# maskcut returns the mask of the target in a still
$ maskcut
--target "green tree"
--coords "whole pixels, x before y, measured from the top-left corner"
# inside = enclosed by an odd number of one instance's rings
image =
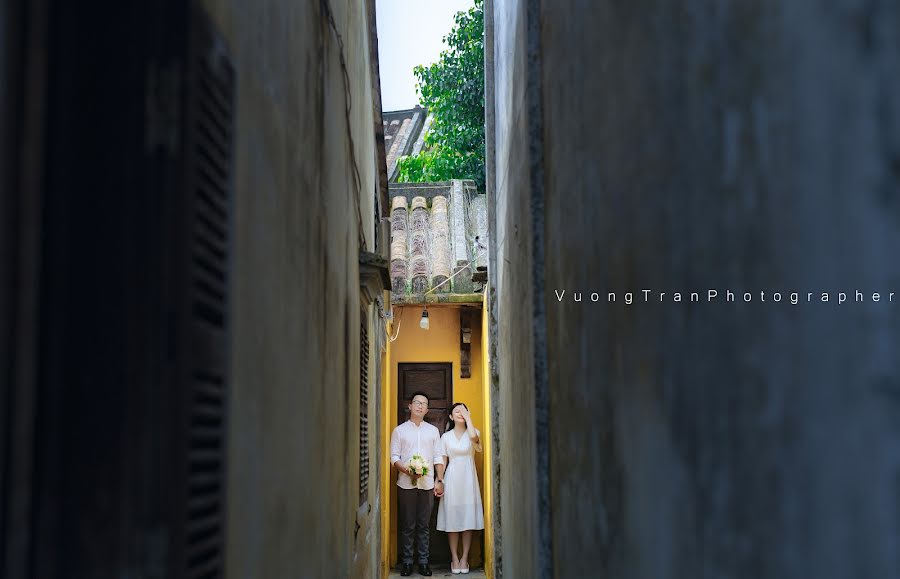
[[[449,35],[443,39],[448,48],[442,52],[438,61],[428,66],[419,65],[414,69],[422,106],[426,107],[434,119],[425,138],[426,148],[418,154],[401,158],[398,163],[398,181],[405,182],[437,181],[462,178],[475,180],[480,190],[484,190],[485,176],[484,105],[484,45],[483,0],[476,0],[473,9],[455,14],[455,24]]]

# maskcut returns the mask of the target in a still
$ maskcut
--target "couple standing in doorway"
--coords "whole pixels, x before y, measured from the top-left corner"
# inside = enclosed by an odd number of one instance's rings
[[[480,433],[473,425],[468,408],[462,403],[455,403],[450,410],[447,431],[442,436],[436,427],[424,421],[430,399],[422,392],[415,392],[409,403],[409,420],[393,429],[391,440],[391,463],[398,471],[398,500],[399,522],[398,528],[402,577],[412,574],[414,541],[418,555],[419,573],[424,576],[433,575],[429,565],[430,521],[434,500],[439,499],[437,530],[447,532],[452,559],[451,568],[453,574],[469,573],[468,558],[473,532],[484,528],[483,508],[473,453],[482,451]],[[422,464],[429,466],[423,475]]]

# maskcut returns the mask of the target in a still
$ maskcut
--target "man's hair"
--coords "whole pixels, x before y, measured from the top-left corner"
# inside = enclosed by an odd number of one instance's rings
[[[410,401],[411,403],[416,396],[421,396],[425,398],[426,398],[426,400],[430,402],[430,397],[429,399],[428,395],[421,391],[415,391],[410,397]]]

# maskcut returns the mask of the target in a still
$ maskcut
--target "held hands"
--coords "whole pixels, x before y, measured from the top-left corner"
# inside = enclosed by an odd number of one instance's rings
[[[444,483],[441,481],[435,481],[434,492],[435,497],[439,498],[443,496],[444,492]]]

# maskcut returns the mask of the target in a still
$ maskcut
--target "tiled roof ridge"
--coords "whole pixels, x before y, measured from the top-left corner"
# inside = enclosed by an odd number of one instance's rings
[[[414,108],[389,111],[382,111],[382,116],[383,118],[387,116],[396,115],[407,114],[416,112],[421,111],[427,111],[427,109],[418,104],[413,107]]]

